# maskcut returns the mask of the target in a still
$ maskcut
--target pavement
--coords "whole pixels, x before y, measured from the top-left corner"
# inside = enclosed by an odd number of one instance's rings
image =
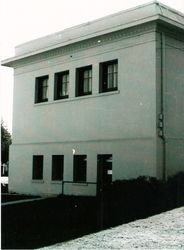
[[[28,199],[13,201],[1,203],[1,206],[4,206],[17,204],[30,202],[35,201],[42,200],[46,198],[34,198],[32,199]]]

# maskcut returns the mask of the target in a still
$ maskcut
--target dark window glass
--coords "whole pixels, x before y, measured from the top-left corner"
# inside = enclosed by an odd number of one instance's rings
[[[88,66],[84,67],[76,69],[76,96],[80,96],[93,94],[92,93],[92,66]]]
[[[62,155],[53,155],[52,158],[52,180],[54,181],[58,180],[59,181],[63,180],[63,174],[64,160],[64,156]]]
[[[117,90],[118,86],[118,60],[115,60],[111,61],[100,63],[100,92],[105,92]]]
[[[33,158],[33,166],[32,179],[35,180],[42,180],[43,178],[43,155],[34,155]]]
[[[48,101],[48,77],[49,79],[48,75],[46,76],[44,76],[36,78],[35,94],[35,103],[45,102]]]
[[[55,81],[54,98],[55,100],[67,98],[69,97],[69,90],[68,92],[69,84],[69,71],[63,71],[65,72],[60,72],[55,74]]]
[[[87,156],[85,155],[74,155],[74,182],[86,182],[86,176],[87,160]]]

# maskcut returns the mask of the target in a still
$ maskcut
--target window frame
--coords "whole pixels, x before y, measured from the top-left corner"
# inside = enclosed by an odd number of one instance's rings
[[[42,155],[33,155],[32,162],[32,180],[43,180],[43,172],[44,160],[44,156]],[[42,161],[40,162],[36,161],[39,159]],[[38,169],[39,168],[41,169]]]
[[[87,181],[87,155],[74,155],[73,158],[73,182],[78,183],[86,183]],[[82,161],[84,162],[80,162],[81,159],[79,158],[83,158]],[[81,177],[81,172],[83,172],[82,175]]]
[[[114,91],[118,90],[118,58],[113,60],[102,62],[100,63],[99,76],[99,93],[110,92],[110,91]],[[116,82],[114,87],[108,87],[108,78],[110,74],[111,74],[114,80],[114,75],[116,78]],[[108,66],[112,66],[110,65],[116,65],[116,68],[117,70],[112,72],[112,73],[108,73]],[[113,79],[113,83],[114,85],[114,81]]]
[[[49,101],[48,100],[48,87],[49,75],[46,75],[42,76],[36,77],[35,86],[35,103],[40,103]],[[44,89],[46,89],[46,98],[43,98]],[[47,80],[46,85],[45,87],[44,85],[44,80]]]
[[[81,96],[92,95],[92,65],[87,65],[89,66],[85,66],[78,68],[76,68],[76,91],[75,96],[77,97]],[[85,80],[88,81],[88,89],[89,89],[88,91],[84,91]],[[85,75],[84,75],[87,70],[89,74],[88,77],[85,78]]]
[[[51,177],[51,181],[63,181],[64,165],[64,155],[52,155],[52,164]],[[62,174],[58,177],[58,173]],[[55,163],[54,162],[54,157],[55,159],[56,160]],[[57,161],[56,158],[57,158],[58,158]],[[58,160],[59,162],[59,163],[57,162]],[[61,163],[61,165],[59,164]],[[60,161],[61,159],[61,162]],[[60,165],[57,165],[58,164]]]
[[[65,70],[65,71],[55,73],[54,76],[54,100],[57,100],[69,98],[69,70]],[[67,90],[68,94],[66,95],[60,95],[59,93],[63,91],[63,85],[66,84],[67,86]],[[63,81],[63,76],[67,76],[66,75],[68,76],[68,81]],[[60,83],[59,79],[60,77],[61,81]]]

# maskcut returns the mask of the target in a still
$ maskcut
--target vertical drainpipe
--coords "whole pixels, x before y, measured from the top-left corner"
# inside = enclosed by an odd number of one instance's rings
[[[166,80],[165,73],[165,36],[164,32],[161,32],[161,105],[162,123],[162,131],[163,149],[163,167],[162,178],[165,182],[167,178],[166,171],[166,141],[165,124],[165,85],[166,87],[165,78]]]

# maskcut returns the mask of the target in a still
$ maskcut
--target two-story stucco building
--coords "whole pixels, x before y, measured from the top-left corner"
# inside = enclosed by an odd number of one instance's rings
[[[10,153],[9,186],[10,191],[21,193],[48,195],[62,194],[71,195],[88,195],[95,196],[102,184],[117,180],[135,178],[139,176],[150,176],[162,179],[184,170],[184,22],[184,15],[159,3],[154,2],[96,20],[17,46],[15,50],[15,57],[3,61],[2,65],[14,68],[14,99],[13,122],[13,142]]]

